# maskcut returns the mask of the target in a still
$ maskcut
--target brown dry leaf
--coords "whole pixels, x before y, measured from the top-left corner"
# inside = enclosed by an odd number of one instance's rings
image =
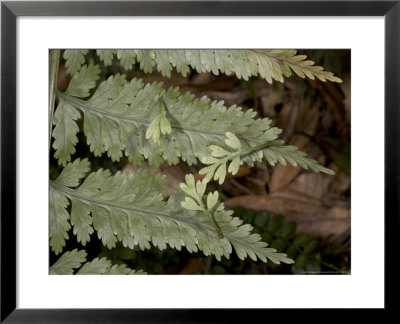
[[[252,188],[255,194],[267,194],[266,187],[266,186],[270,179],[269,170],[269,166],[265,163],[263,163],[257,162],[253,168],[252,171],[251,175],[246,177],[246,181],[248,184],[248,186]]]
[[[67,88],[69,84],[70,80],[70,78],[68,74],[64,64],[60,64],[59,67],[57,83],[57,89],[62,92],[64,92]]]
[[[203,273],[204,269],[204,265],[203,264],[199,259],[195,258],[191,258],[181,271],[180,274],[184,274]]]
[[[212,99],[218,101],[223,100],[225,103],[225,105],[230,106],[235,104],[239,106],[245,101],[248,99],[248,90],[246,89],[240,89],[236,91],[234,90],[228,92],[226,91],[211,91],[203,93],[203,94]]]
[[[276,122],[276,126],[283,130],[282,135],[279,137],[286,142],[294,133],[299,111],[299,101],[295,95],[291,95],[289,98],[285,98],[282,108],[279,112]]]
[[[302,101],[299,107],[299,111],[295,129],[295,131],[306,134],[310,136],[314,136],[317,130],[320,116],[320,103],[317,101],[311,103],[311,99],[307,99]]]
[[[329,187],[329,192],[334,195],[338,196],[342,196],[344,192],[348,191],[350,189],[351,179],[347,174],[342,171],[338,170],[337,172],[335,169],[336,175],[334,181],[333,180]]]
[[[294,167],[290,165],[284,166],[277,164],[273,172],[269,186],[271,192],[277,191],[285,187],[298,175],[302,168],[298,166]],[[307,152],[310,146],[310,140],[307,136],[297,134],[293,137],[289,143],[291,145],[297,146],[300,151]]]
[[[333,114],[338,133],[345,138],[350,136],[350,128],[347,122],[343,122],[346,118],[347,113],[344,104],[344,96],[338,85],[329,82],[325,83],[321,82],[318,80],[309,80],[311,86],[321,91],[325,101],[328,105]]]
[[[340,85],[341,89],[343,92],[345,97],[343,101],[344,106],[346,111],[346,118],[349,123],[350,123],[351,117],[351,81],[350,72],[346,72],[341,77],[343,81]]]
[[[240,182],[232,178],[230,181],[225,182],[223,186],[223,189],[233,194],[234,195],[248,194],[253,195],[251,194],[256,194],[249,186],[241,184]],[[227,188],[228,187],[224,185],[227,184],[229,184],[232,185]],[[236,191],[237,193],[234,192]]]
[[[194,74],[192,78],[190,83],[194,85],[200,85],[209,84],[211,80],[212,75],[211,72],[205,72],[203,73],[198,73]]]
[[[320,173],[303,173],[298,176],[287,188],[304,194],[308,196],[319,200],[323,198],[327,194],[330,184],[336,179],[332,175],[328,175]]]
[[[297,199],[282,197],[273,197],[265,195],[261,196],[257,195],[248,195],[230,198],[224,202],[227,208],[232,208],[240,206],[246,208],[254,210],[267,210],[275,214],[284,214],[286,221],[295,221],[298,225],[298,232],[305,231],[313,235],[322,237],[326,237],[332,234],[337,235],[350,227],[350,209],[348,208],[337,206],[329,208],[309,202]]]
[[[201,95],[207,91],[230,91],[234,89],[239,84],[239,80],[233,76],[228,76],[222,75],[217,78],[211,79],[209,83],[198,85],[193,84],[188,81],[187,85],[184,85],[180,87],[181,92],[184,93],[188,91],[192,93]]]
[[[283,103],[284,97],[284,88],[283,86],[279,86],[275,89],[274,89],[265,95],[261,97],[261,104],[263,108],[264,115],[274,120],[276,119],[277,115],[277,113],[275,109],[276,106]]]

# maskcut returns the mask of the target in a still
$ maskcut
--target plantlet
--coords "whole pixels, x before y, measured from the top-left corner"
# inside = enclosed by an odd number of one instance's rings
[[[50,132],[49,145],[54,151],[54,157],[62,169],[58,177],[50,181],[50,247],[56,255],[62,253],[71,230],[77,241],[85,247],[92,235],[97,235],[103,245],[111,249],[119,242],[125,247],[147,249],[152,245],[163,250],[167,245],[178,250],[185,248],[190,252],[202,251],[206,256],[213,255],[219,261],[224,255],[227,259],[234,250],[240,259],[246,258],[277,263],[294,263],[293,258],[279,251],[274,243],[269,248],[258,233],[252,233],[253,227],[234,215],[233,211],[225,210],[217,192],[207,193],[207,184],[213,179],[222,185],[227,173],[236,174],[241,164],[253,166],[255,161],[262,162],[298,165],[316,172],[333,173],[330,169],[320,165],[293,146],[286,145],[278,137],[282,130],[271,126],[272,122],[269,118],[256,118],[256,112],[235,106],[226,107],[223,102],[212,101],[206,97],[196,98],[193,94],[180,92],[178,87],[164,88],[162,83],[147,83],[139,78],[128,79],[125,74],[114,74],[105,78],[99,65],[86,63],[85,57],[90,50],[64,50],[63,54],[70,81],[64,93],[58,90],[56,84],[61,51],[53,49],[50,53]],[[281,82],[293,72],[299,76],[323,81],[342,82],[337,77],[291,50],[97,50],[98,59],[107,67],[117,59],[126,71],[138,64],[145,74],[156,69],[165,77],[170,77],[172,69],[185,76],[191,71],[233,74],[246,81],[253,76],[260,76],[269,82],[276,81]],[[112,172],[104,169],[93,170],[88,158],[75,158],[79,127],[83,128],[84,142],[95,158],[104,154],[115,163],[126,157],[132,165],[140,166],[144,160],[157,167],[164,161],[172,165],[182,161],[190,165],[201,162],[207,165],[198,172],[206,177],[196,182],[192,174],[188,174],[178,190],[166,202],[160,192],[166,180],[161,176],[148,176],[147,172],[140,168],[133,172]],[[66,252],[50,269],[50,273],[71,274],[85,262],[85,251]],[[125,267],[112,265],[107,259],[96,259],[86,264],[76,273],[111,274],[130,274],[135,272]]]

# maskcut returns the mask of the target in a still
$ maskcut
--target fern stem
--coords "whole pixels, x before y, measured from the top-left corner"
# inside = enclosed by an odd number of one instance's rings
[[[214,226],[217,233],[220,239],[224,238],[224,236],[220,227],[216,221],[213,214],[211,213],[213,212],[207,211],[206,211],[210,220],[210,221],[213,225]]]
[[[53,119],[55,100],[56,99],[57,85],[58,74],[60,55],[60,50],[50,50],[50,56],[49,79],[49,133],[49,142],[48,147],[50,152],[52,133]]]
[[[249,147],[249,148],[245,150],[241,150],[240,155],[241,156],[245,156],[257,151],[261,150],[265,148],[268,148],[272,146],[271,142],[267,142],[253,147]]]

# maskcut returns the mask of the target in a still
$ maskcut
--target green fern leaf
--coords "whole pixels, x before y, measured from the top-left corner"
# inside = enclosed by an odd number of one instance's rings
[[[160,82],[144,86],[142,80],[137,79],[127,82],[125,76],[117,74],[102,82],[91,98],[86,101],[67,94],[75,91],[69,89],[64,93],[59,93],[61,112],[67,116],[66,109],[70,108],[77,120],[77,109],[83,112],[84,120],[84,132],[91,150],[96,157],[106,152],[113,161],[119,161],[124,153],[132,164],[140,164],[144,158],[148,159],[150,164],[157,166],[165,159],[170,164],[177,164],[180,158],[190,164],[196,163],[198,159],[207,164],[212,164],[202,171],[210,179],[214,174],[221,184],[225,180],[226,168],[229,172],[236,173],[240,164],[246,163],[251,166],[257,161],[261,161],[263,157],[263,149],[270,147],[282,130],[271,126],[272,121],[268,118],[254,119],[256,113],[251,109],[244,111],[239,107],[234,106],[227,108],[221,102],[211,101],[205,97],[198,99],[188,93],[181,95],[178,88],[172,87],[164,91]],[[77,126],[71,127],[74,118],[67,119],[53,118],[56,127],[53,133],[55,140],[53,147],[57,148],[56,155],[60,164],[65,165],[75,150]],[[84,66],[79,74],[79,79],[87,79],[90,83],[96,78],[95,67],[88,69]],[[228,152],[223,156],[214,156],[210,158],[210,152],[217,147]],[[312,170],[318,169],[323,172],[328,170],[306,160]],[[280,155],[288,154],[287,159],[292,162],[294,154],[285,150]],[[266,150],[264,156],[269,162],[271,153]],[[230,165],[226,165],[227,161],[232,161]],[[80,82],[74,82],[74,87]],[[306,165],[303,159],[301,165]],[[284,159],[279,161],[284,164]],[[86,78],[85,74],[91,75]]]
[[[306,157],[306,153],[299,151],[297,147],[288,145],[289,146],[283,146],[283,141],[276,141],[274,145],[270,147],[263,149],[264,156],[268,162],[272,165],[274,165],[278,162],[285,166],[286,164],[286,159],[293,167],[299,165],[305,169],[310,169],[318,173],[321,172],[332,175],[336,174],[335,172],[318,164],[318,162],[312,159]]]
[[[262,61],[264,59],[268,60],[270,65],[270,69],[272,72],[272,78],[283,83],[283,76],[288,77],[292,75],[291,70],[293,70],[296,74],[302,78],[308,77],[313,80],[317,78],[323,82],[330,81],[339,83],[343,82],[340,78],[336,77],[332,72],[326,71],[320,66],[315,66],[313,61],[309,60],[306,60],[306,55],[297,55],[295,50],[268,50],[266,51],[254,50],[256,56],[258,61]]]
[[[138,245],[142,250],[150,248],[150,243],[161,249],[165,249],[167,245],[178,250],[185,246],[189,252],[203,251],[204,255],[214,255],[219,261],[223,255],[228,258],[232,251],[232,246],[240,251],[239,257],[243,259],[248,255],[252,258],[256,256],[266,262],[268,258],[274,262],[278,259],[283,262],[287,261],[284,256],[277,255],[269,256],[275,251],[266,248],[266,243],[258,243],[262,238],[257,234],[250,234],[251,226],[245,225],[244,230],[241,225],[242,221],[232,216],[232,211],[225,211],[222,203],[216,203],[217,207],[213,207],[213,218],[224,235],[221,239],[210,219],[208,210],[193,211],[182,208],[182,203],[186,197],[185,191],[181,190],[171,196],[167,202],[163,201],[161,191],[164,184],[164,177],[160,176],[149,177],[144,170],[138,169],[135,173],[117,172],[113,177],[108,170],[100,170],[90,174],[78,188],[72,188],[61,183],[57,180],[49,182],[51,190],[68,202],[56,209],[50,209],[51,221],[55,221],[60,217],[65,218],[66,209],[70,203],[73,209],[76,202],[85,206],[82,214],[76,216],[86,218],[91,216],[93,226],[102,242],[110,248],[114,247],[117,238],[126,247],[133,248]],[[77,232],[86,234],[78,238],[78,242],[82,242],[82,237],[91,236],[87,226],[82,226],[82,222],[75,222],[73,226]],[[75,166],[78,170],[74,176],[82,176],[81,170],[85,168],[78,165],[82,163],[86,165],[86,161],[77,160]],[[196,195],[203,195],[206,183],[196,185]],[[98,260],[91,266],[98,270],[106,267],[105,262]],[[68,174],[72,168],[67,166]],[[60,177],[65,179],[62,171]],[[187,182],[193,184],[195,180]]]
[[[140,63],[141,69],[148,73],[152,72],[154,65],[164,77],[170,77],[171,73],[172,67],[176,67],[178,73],[181,73],[184,77],[189,73],[189,65],[198,72],[211,72],[217,76],[220,72],[227,74],[235,73],[239,79],[247,80],[252,76],[260,76],[271,83],[275,80],[283,83],[284,77],[292,76],[292,71],[297,75],[303,78],[307,77],[311,79],[317,78],[322,81],[342,82],[340,78],[336,77],[333,73],[324,70],[319,66],[315,66],[313,61],[307,60],[305,55],[298,55],[296,50],[240,50],[236,49],[224,50],[197,50],[189,49],[187,50],[126,50],[132,61],[136,60]],[[132,68],[132,64],[125,65],[121,59],[121,63],[127,71]],[[126,61],[126,57],[122,59]]]
[[[190,67],[185,55],[185,51],[183,50],[170,50],[169,52],[170,58],[172,65],[176,68],[177,72],[184,76],[185,77],[189,74],[190,70]]]
[[[84,65],[78,72],[73,75],[69,84],[68,88],[65,93],[68,95],[76,97],[85,97],[89,96],[90,90],[96,86],[96,81],[99,79],[100,69],[97,65],[89,64],[91,65]]]
[[[209,146],[211,152],[211,156],[206,156],[201,159],[203,163],[209,165],[198,172],[203,175],[208,182],[212,177],[221,184],[224,182],[226,174],[226,168],[229,162],[228,172],[234,175],[237,173],[240,165],[244,162],[251,165],[256,161],[261,163],[263,156],[267,160],[269,164],[273,166],[278,162],[286,167],[286,160],[293,166],[299,165],[305,169],[310,169],[318,173],[321,172],[334,176],[335,172],[322,166],[316,161],[306,157],[306,153],[299,151],[297,147],[293,146],[285,146],[283,141],[274,139],[279,132],[271,128],[270,136],[264,136],[265,143],[257,146],[243,149],[240,141],[235,135],[229,132],[226,133],[227,138],[224,142],[229,146],[229,150],[225,150],[224,148],[214,145]],[[267,130],[264,135],[268,134]]]
[[[120,61],[121,65],[123,66],[125,70],[130,70],[136,62],[135,57],[136,56],[133,50],[117,50],[117,57]]]
[[[55,127],[52,134],[55,140],[53,143],[53,147],[55,150],[54,158],[58,159],[58,163],[61,165],[66,165],[71,159],[71,155],[75,154],[75,146],[78,142],[78,139],[76,135],[79,129],[75,121],[80,118],[80,114],[78,110],[61,99],[58,105],[53,117],[53,123]]]
[[[113,59],[114,55],[117,52],[114,50],[96,50],[96,53],[99,57],[102,62],[103,60],[104,66],[111,66],[112,64]]]
[[[76,122],[81,116],[79,111],[60,98],[60,100],[53,117],[53,125],[55,125],[52,135],[54,138],[53,147],[56,151],[54,157],[58,159],[58,164],[65,166],[71,159],[71,155],[75,154],[75,146],[79,140],[76,135],[79,130]],[[79,72],[74,74],[66,91],[65,94],[72,97],[86,97],[89,95],[89,91],[96,86],[96,81],[99,77],[100,70],[98,66],[90,64],[89,66],[84,65]]]
[[[84,64],[85,60],[85,56],[88,52],[88,50],[65,50],[63,56],[66,61],[65,65],[67,69],[68,74],[72,75],[81,68],[82,64]]]
[[[102,274],[106,272],[111,266],[111,261],[110,261],[105,258],[100,258],[102,259],[95,258],[93,261],[85,263],[82,267],[77,273],[77,275],[91,275]]]
[[[150,50],[138,50],[134,52],[136,53],[138,62],[140,62],[140,68],[146,73],[151,73],[153,70],[154,65],[156,64],[154,58],[155,56],[154,51]]]
[[[171,60],[169,54],[169,50],[155,50],[154,52],[157,59],[156,62],[157,66],[157,70],[164,76],[169,77],[167,78],[171,77],[171,72],[173,68],[171,62]]]
[[[148,274],[142,270],[135,270],[128,268],[127,268],[125,264],[121,264],[119,265],[115,264],[110,268],[106,270],[103,274],[106,275],[131,275],[135,274],[137,275]]]
[[[80,184],[80,180],[85,176],[90,169],[90,164],[88,160],[87,159],[83,159],[83,160],[78,159],[71,163],[67,164],[64,168],[61,174],[58,176],[57,181],[60,184],[70,187],[75,187],[79,185]]]
[[[50,187],[50,204],[49,208],[50,220],[50,226],[49,230],[50,240],[50,245],[55,253],[56,254],[62,253],[62,250],[66,243],[65,242],[69,237],[68,232],[71,227],[69,221],[69,215],[65,208],[69,205],[68,201],[65,196],[54,190]]]
[[[80,275],[93,275],[97,274],[112,275],[122,275],[143,274],[147,274],[142,270],[137,271],[129,268],[127,268],[125,264],[119,265],[112,265],[110,261],[105,258],[97,259],[96,257],[93,261],[85,263],[82,267],[82,265],[86,260],[87,253],[83,250],[78,251],[77,249],[73,249],[75,250],[65,252],[50,268],[50,275],[71,275],[74,273],[74,269],[81,269],[75,274]]]
[[[78,251],[78,249],[73,249],[75,250],[65,252],[50,268],[50,274],[69,275],[73,274],[74,270],[81,267],[81,266],[86,260],[87,253],[84,250]]]
[[[196,163],[198,158],[209,154],[207,146],[213,144],[221,144],[224,140],[226,131],[234,132],[245,147],[256,145],[263,137],[263,133],[269,126],[271,120],[253,120],[256,114],[253,110],[242,111],[240,107],[233,106],[229,108],[224,107],[222,102],[212,102],[205,97],[198,99],[188,93],[181,95],[178,88],[171,87],[167,90],[162,90],[162,84],[156,83],[144,86],[142,80],[134,79],[129,83],[125,80],[125,76],[116,75],[103,82],[89,100],[82,100],[67,94],[73,91],[68,88],[65,93],[59,93],[61,114],[67,105],[74,113],[73,118],[77,119],[76,109],[82,110],[84,117],[84,132],[91,150],[95,156],[99,156],[106,151],[114,161],[118,161],[124,152],[132,163],[140,163],[145,157],[153,165],[158,165],[165,159],[171,164],[177,164],[180,158],[190,164]],[[62,120],[55,118],[54,122],[57,129],[53,133],[56,142],[53,146],[58,149],[57,157],[60,164],[65,165],[69,160],[74,151],[72,143],[76,142],[77,127],[72,127],[65,122],[73,119]],[[159,114],[160,96],[165,104],[165,118],[167,122],[157,124],[163,136],[153,136],[154,132],[147,133],[151,124]],[[150,134],[156,142],[147,140]],[[89,69],[82,68],[83,73],[89,73]]]

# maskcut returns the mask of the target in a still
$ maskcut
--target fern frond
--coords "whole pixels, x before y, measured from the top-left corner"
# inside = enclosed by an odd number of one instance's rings
[[[232,174],[236,174],[240,166],[244,162],[251,164],[256,161],[261,162],[263,157],[267,160],[269,164],[273,166],[278,162],[286,167],[286,160],[295,168],[298,164],[305,169],[310,169],[318,173],[321,172],[334,176],[335,172],[322,166],[315,160],[306,157],[307,154],[301,151],[295,146],[283,146],[284,142],[280,140],[270,140],[257,146],[243,149],[240,141],[233,133],[226,132],[227,139],[225,141],[230,150],[214,145],[209,146],[211,152],[211,156],[205,156],[200,161],[208,165],[199,171],[199,174],[206,175],[205,179],[208,181],[212,178],[219,181],[219,185],[224,182],[226,175],[226,171]]]
[[[297,50],[253,50],[245,49],[239,50],[235,49],[223,50],[218,49],[214,50],[207,49],[197,50],[192,49],[184,50],[169,50],[108,50],[106,55],[103,51],[98,51],[98,55],[105,65],[110,65],[110,58],[116,53],[122,65],[126,70],[130,70],[136,60],[140,63],[141,69],[148,73],[152,72],[154,65],[164,77],[170,77],[173,67],[176,68],[178,73],[186,76],[190,70],[189,66],[199,72],[211,72],[216,75],[220,73],[230,74],[235,73],[238,78],[246,80],[250,77],[259,75],[270,83],[274,80],[284,82],[283,76],[288,77],[292,75],[292,71],[297,75],[303,78],[307,77],[311,79],[317,78],[322,81],[342,82],[340,78],[336,77],[332,72],[324,71],[322,67],[314,65],[313,61],[307,59],[306,55],[297,55]],[[127,57],[132,61],[127,64]]]
[[[303,79],[306,77],[313,80],[316,78],[323,82],[329,81],[333,82],[342,83],[341,79],[335,76],[332,72],[326,71],[320,66],[316,66],[314,62],[310,60],[307,60],[307,55],[297,55],[297,51],[293,50],[252,50],[257,60],[259,68],[263,65],[264,59],[269,63],[269,67],[265,67],[260,71],[260,75],[265,78],[271,83],[273,78],[274,79],[283,83],[283,76],[288,77],[292,76],[292,71],[297,75]]]
[[[74,269],[80,268],[81,266],[86,260],[87,253],[83,250],[78,251],[77,249],[73,249],[75,250],[65,252],[50,268],[50,274],[66,275],[70,275],[74,273]]]
[[[102,62],[103,60],[103,62],[106,67],[112,65],[113,57],[116,52],[116,50],[96,50],[96,53],[99,57]]]
[[[251,109],[244,111],[238,106],[225,107],[222,102],[212,101],[205,97],[198,99],[188,93],[181,95],[178,88],[174,87],[164,90],[161,83],[155,83],[144,86],[142,80],[137,79],[127,82],[124,75],[115,75],[102,82],[91,98],[85,101],[72,94],[81,93],[90,89],[97,78],[98,69],[92,66],[84,66],[77,76],[75,81],[71,83],[65,93],[58,93],[60,100],[54,119],[55,128],[53,132],[54,141],[53,146],[56,150],[55,156],[61,165],[68,163],[75,149],[77,126],[71,126],[79,116],[77,110],[82,111],[84,118],[83,129],[92,152],[97,157],[106,152],[113,161],[119,161],[124,153],[132,164],[139,165],[146,157],[151,165],[157,166],[165,159],[170,164],[176,164],[181,159],[191,165],[199,159],[208,164],[204,158],[210,157],[210,148],[219,147],[232,150],[226,140],[227,133],[237,137],[242,149],[234,154],[241,159],[230,159],[235,162],[230,166],[229,172],[237,170],[239,164],[246,163],[252,166],[255,161],[261,161],[263,154],[261,150],[271,145],[281,132],[281,128],[271,127],[272,122],[269,118],[255,119],[256,113]],[[220,163],[219,178],[221,184],[225,177],[225,163]],[[288,155],[288,161],[294,159]],[[226,163],[231,157],[225,157]],[[320,171],[328,170],[321,167]],[[65,116],[62,120],[59,115]],[[71,118],[66,118],[73,113]],[[69,108],[71,112],[68,116]]]
[[[286,167],[286,159],[292,166],[296,167],[298,164],[305,169],[310,169],[318,173],[321,172],[332,175],[336,174],[335,172],[320,165],[314,160],[306,157],[306,153],[299,151],[297,147],[289,145],[285,146],[283,145],[283,141],[274,141],[272,146],[266,148],[262,150],[264,156],[267,161],[273,166],[278,162]]]
[[[53,125],[55,125],[52,135],[54,138],[53,147],[55,150],[54,156],[58,161],[60,165],[66,165],[71,159],[71,155],[75,154],[75,146],[78,142],[78,139],[76,135],[79,130],[76,121],[81,117],[80,112],[64,100],[60,100],[53,117]],[[66,91],[65,95],[76,97],[87,97],[90,93],[89,91],[96,86],[96,81],[99,77],[100,70],[98,66],[91,64],[88,66],[84,65],[79,72],[74,74]]]
[[[137,271],[127,268],[125,264],[119,265],[112,265],[111,261],[110,261],[105,258],[97,259],[96,257],[93,261],[85,263],[82,267],[82,265],[86,260],[87,253],[83,250],[78,251],[77,249],[73,249],[75,250],[65,252],[50,268],[50,274],[55,275],[71,275],[74,273],[74,269],[80,268],[76,274],[81,275],[93,275],[97,274],[112,275],[121,275],[142,274],[146,273],[142,270]]]
[[[84,219],[73,224],[74,233],[80,233],[77,238],[83,245],[89,241],[93,226],[103,244],[110,248],[114,247],[117,240],[122,242],[125,247],[133,248],[138,245],[142,250],[150,248],[150,243],[162,250],[168,245],[178,250],[185,246],[189,252],[203,251],[204,255],[214,255],[219,261],[223,255],[228,258],[232,251],[232,245],[243,260],[247,255],[254,260],[258,258],[265,262],[269,259],[275,262],[292,262],[285,255],[276,254],[274,249],[266,248],[267,244],[262,242],[259,234],[251,234],[252,227],[248,225],[243,225],[241,220],[232,216],[232,211],[225,211],[222,204],[214,201],[213,218],[218,225],[223,234],[223,239],[219,236],[207,212],[203,210],[188,210],[181,206],[186,197],[185,192],[181,190],[169,198],[168,202],[163,201],[161,191],[164,184],[164,177],[160,176],[149,177],[145,171],[139,168],[135,173],[119,172],[112,176],[108,170],[99,170],[89,175],[80,186],[74,188],[70,185],[73,181],[66,182],[62,179],[69,178],[74,180],[82,176],[82,172],[88,165],[88,160],[74,160],[74,168],[71,163],[62,171],[58,179],[50,182],[50,189],[66,201],[68,205],[59,205],[57,209],[51,209],[51,219],[56,220],[60,217],[65,218],[66,208],[71,204],[71,222],[75,211],[74,219]],[[93,267],[101,269],[101,261],[96,261]],[[205,184],[199,193],[203,194],[205,190]],[[66,169],[69,177],[62,175]],[[73,169],[79,170],[74,174],[70,174]]]
[[[82,50],[65,50],[63,56],[66,61],[65,65],[67,69],[68,74],[72,75],[76,72],[80,70],[81,66],[85,63],[85,56],[88,52],[88,50],[84,49]]]

